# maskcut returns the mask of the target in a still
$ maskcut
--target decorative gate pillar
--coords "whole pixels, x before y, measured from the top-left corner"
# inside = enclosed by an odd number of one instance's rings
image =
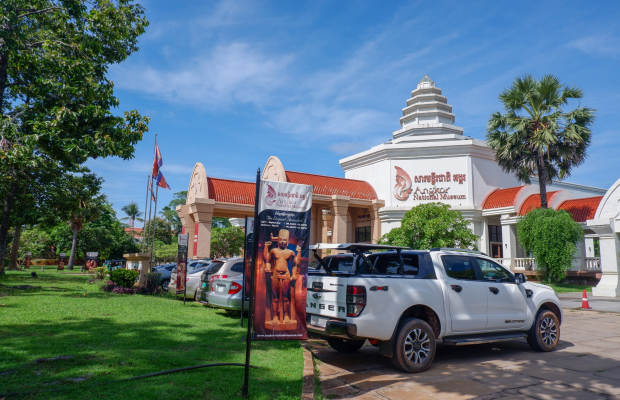
[[[190,238],[194,236],[194,227],[193,218],[190,216],[189,205],[180,205],[176,207],[176,211],[181,221],[182,225],[182,234],[188,234]]]
[[[379,241],[382,233],[381,228],[381,221],[379,215],[379,209],[385,207],[385,200],[372,200],[372,206],[370,210],[371,214],[371,242],[376,245]]]
[[[332,217],[332,244],[348,243],[347,236],[348,206],[349,207],[350,197],[341,195],[332,195],[332,204],[330,208]]]
[[[215,204],[215,200],[211,199],[196,198],[194,203],[190,204],[190,212],[195,224],[194,236],[193,253],[194,258],[209,258],[210,254],[211,229],[212,225],[213,212]]]

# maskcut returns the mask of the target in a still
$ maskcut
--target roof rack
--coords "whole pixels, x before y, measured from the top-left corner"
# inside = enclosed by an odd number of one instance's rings
[[[453,251],[466,252],[479,254],[487,256],[489,256],[485,253],[480,251],[467,249],[455,248],[441,248],[437,247],[439,248],[431,248],[430,251],[437,251],[446,250]]]
[[[342,244],[324,243],[316,243],[318,244],[308,246],[312,250],[330,249],[337,250],[362,250],[366,251],[371,250],[410,250],[410,248],[406,247],[387,245],[374,244],[362,243],[346,243]]]

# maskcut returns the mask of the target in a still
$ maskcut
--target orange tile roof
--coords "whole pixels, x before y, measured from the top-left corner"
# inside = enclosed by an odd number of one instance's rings
[[[319,175],[290,171],[286,171],[287,181],[292,183],[312,185],[314,194],[333,195],[346,195],[352,198],[372,200],[377,198],[376,193],[370,184],[364,181],[341,178]],[[207,177],[209,198],[221,202],[254,205],[255,184],[251,182],[233,180]]]
[[[522,204],[519,210],[518,215],[524,215],[536,208],[540,208],[541,206],[540,194],[536,193],[529,196]],[[550,204],[553,198],[559,191],[554,191],[550,192],[547,192],[547,203]]]
[[[314,188],[312,193],[324,195],[344,195],[352,198],[372,200],[377,199],[376,192],[369,183],[365,181],[334,177],[298,172],[286,171],[287,180],[292,183],[312,185]]]
[[[594,197],[568,200],[563,202],[558,206],[557,210],[564,210],[568,211],[571,215],[574,221],[579,222],[584,222],[589,219],[593,219],[596,211],[601,200],[602,200],[603,196]]]
[[[513,206],[516,198],[520,190],[526,186],[520,186],[518,187],[514,187],[502,189],[496,189],[490,193],[484,201],[482,207],[484,209],[492,209]]]
[[[143,232],[143,228],[133,228],[133,232],[141,234]],[[125,230],[123,231],[127,232],[131,232],[132,230],[132,228],[131,227],[127,227],[123,229]]]
[[[241,204],[254,205],[255,189],[255,183],[249,182],[207,177],[209,198],[216,201]]]

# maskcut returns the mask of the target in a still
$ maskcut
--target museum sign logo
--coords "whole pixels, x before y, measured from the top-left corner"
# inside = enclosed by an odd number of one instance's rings
[[[407,172],[401,168],[395,165],[396,173],[396,182],[393,192],[394,197],[398,200],[405,201],[411,194],[412,200],[430,200],[434,201],[451,200],[464,200],[467,196],[458,194],[449,194],[451,186],[437,185],[443,183],[457,183],[461,186],[466,180],[466,174],[454,173],[447,172],[440,174],[433,172],[427,175],[415,175],[413,181]],[[424,184],[430,184],[432,187],[417,186],[413,189],[413,183]]]

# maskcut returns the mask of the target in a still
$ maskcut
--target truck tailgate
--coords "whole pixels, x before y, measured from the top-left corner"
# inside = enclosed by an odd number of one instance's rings
[[[306,311],[310,316],[310,322],[314,325],[322,325],[322,322],[332,318],[346,320],[346,299],[347,277],[337,277],[322,275],[308,275],[308,281],[307,306]],[[328,317],[324,319],[313,317],[314,316]],[[317,321],[322,321],[318,323],[312,323]]]

